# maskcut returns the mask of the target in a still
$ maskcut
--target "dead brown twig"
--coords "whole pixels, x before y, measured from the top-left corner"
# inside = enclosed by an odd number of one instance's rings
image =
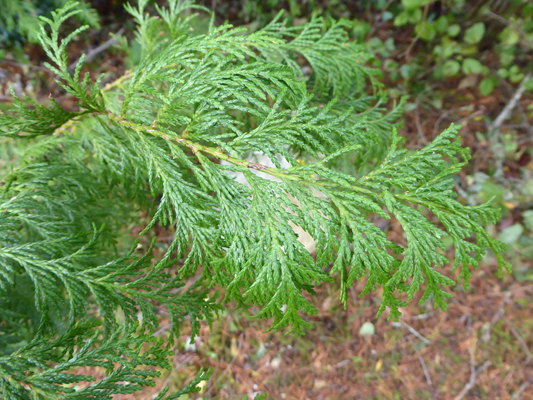
[[[396,328],[399,328],[403,326],[407,328],[410,332],[425,344],[428,345],[432,342],[431,341],[422,335],[416,330],[412,327],[403,321],[399,322],[394,322],[393,321],[392,326]]]
[[[529,38],[527,34],[522,27],[487,9],[486,13],[488,16],[508,26],[517,34],[522,45],[523,45],[527,48],[533,48],[533,41]]]
[[[1,64],[3,64],[20,67],[21,68],[27,68],[31,69],[44,71],[51,74],[53,73],[48,69],[44,67],[32,65],[30,64],[19,63],[14,61],[4,59],[0,61]]]
[[[382,18],[384,14],[387,10],[389,6],[393,3],[394,0],[388,0],[388,1],[382,9],[380,13],[375,19],[373,25],[372,23],[372,27],[367,36],[368,40],[370,39],[377,29],[377,22]]]
[[[498,116],[490,126],[488,131],[494,131],[500,128],[503,122],[508,118],[510,113],[515,107],[519,101],[526,89],[526,84],[532,77],[532,73],[528,73],[522,80],[520,85],[512,97],[504,108]]]
[[[518,400],[521,394],[530,384],[529,382],[525,382],[516,390],[518,391],[514,392],[510,399],[511,400]]]
[[[506,304],[510,301],[510,298],[512,294],[512,292],[508,291],[510,292],[505,293],[504,298],[500,304],[499,308],[498,309],[494,315],[491,321],[489,326],[482,336],[482,340],[486,343],[488,343],[489,342],[492,330],[496,323],[501,319],[504,314],[504,308]]]
[[[113,45],[119,41],[115,38],[125,32],[125,28],[121,28],[115,35],[102,44],[95,48],[87,52],[85,56],[84,62],[88,62],[97,56],[97,55]],[[68,66],[68,71],[73,71],[80,60],[79,59]]]
[[[409,61],[410,59],[410,52],[420,37],[422,29],[419,29],[419,30],[415,37],[411,42],[406,51],[399,55],[399,59],[400,58],[405,55],[406,60]],[[425,4],[422,20],[424,23],[427,19],[427,16],[429,8],[429,4]]]
[[[470,361],[470,365],[471,375],[469,381],[461,391],[453,400],[462,400],[474,386],[480,374],[486,369],[490,366],[491,362],[487,361],[482,365],[476,369],[475,364],[474,352],[472,347],[469,347]]]
[[[423,358],[420,353],[421,352],[417,352],[417,354],[419,361],[421,365],[427,382],[430,387],[433,387],[432,380],[426,365]]]
[[[510,322],[508,319],[505,319],[505,322],[508,327],[513,334],[519,342],[524,350],[526,354],[526,358],[525,363],[528,364],[531,360],[531,354],[528,347],[526,343],[518,332]]]

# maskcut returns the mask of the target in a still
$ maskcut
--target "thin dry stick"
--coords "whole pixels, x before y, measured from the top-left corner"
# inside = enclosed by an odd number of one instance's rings
[[[403,319],[419,319],[417,320],[427,319],[433,316],[433,312],[430,311],[430,312],[422,314],[411,316],[404,316]]]
[[[462,400],[474,386],[479,376],[491,363],[490,361],[487,361],[482,365],[476,369],[475,364],[474,353],[472,347],[469,347],[470,361],[471,376],[469,381],[461,391],[453,400]]]
[[[504,298],[501,303],[497,311],[494,315],[488,328],[482,335],[482,339],[485,343],[489,342],[492,330],[497,322],[501,319],[504,314],[504,309],[505,305],[509,302],[512,292],[509,291],[504,294]]]
[[[462,109],[464,107],[456,107],[458,108],[453,108],[448,110],[441,114],[441,115],[438,119],[434,127],[433,134],[433,138],[434,140],[438,132],[439,127],[442,120],[447,118],[452,112]],[[480,110],[476,111],[469,115],[465,117],[453,121],[455,124],[458,120],[459,121],[458,123],[462,125],[463,123],[480,115],[483,115],[486,109],[482,105]]]
[[[439,379],[439,380],[433,392],[431,400],[436,400],[438,399],[440,390],[447,376],[446,375],[442,375]]]
[[[382,9],[380,13],[375,19],[373,25],[372,23],[372,27],[367,36],[368,39],[366,40],[369,40],[375,32],[377,28],[377,22],[380,21],[384,14],[387,10],[394,0],[388,0],[388,1]]]
[[[511,22],[497,14],[496,14],[489,10],[487,10],[486,13],[488,16],[503,23],[511,28],[519,37],[520,42],[526,47],[533,47],[533,41],[530,40],[527,33],[519,26],[515,23]]]
[[[505,321],[510,330],[520,343],[523,348],[525,353],[526,353],[526,358],[525,363],[528,364],[531,360],[531,354],[527,345],[523,339],[517,331],[510,322],[506,319]]]
[[[25,67],[31,69],[41,70],[51,74],[53,73],[48,69],[44,67],[32,65],[30,64],[19,63],[14,61],[4,59],[0,61],[0,63],[15,66],[17,66],[21,68]]]
[[[431,387],[433,387],[431,377],[424,361],[423,358],[419,352],[417,352],[417,355],[421,365],[423,369],[424,374],[428,384]]]
[[[341,368],[349,364],[352,360],[350,359],[346,359],[344,360],[343,360],[339,362],[334,366],[337,368]]]
[[[400,322],[394,322],[393,321],[392,326],[398,328],[404,326],[415,336],[423,342],[424,344],[428,345],[432,342],[430,340],[426,338],[417,331],[412,327],[406,323],[402,321]]]
[[[125,28],[121,28],[115,35],[99,46],[87,52],[85,58],[84,62],[89,62],[97,55],[113,45],[118,41],[116,37],[125,32]],[[77,61],[72,63],[68,66],[68,70],[73,71],[78,63],[79,59]]]
[[[171,324],[169,324],[164,326],[151,335],[155,337],[160,335],[171,328]]]
[[[405,56],[406,60],[410,61],[410,52],[420,37],[420,36],[422,29],[419,29],[418,33],[417,34],[410,44],[406,51],[398,56],[400,57]],[[425,8],[424,6],[424,11],[422,19],[423,22],[426,22],[429,6],[429,4],[426,4]]]
[[[502,111],[491,125],[489,130],[492,131],[497,130],[508,117],[512,110],[513,110],[525,91],[527,82],[531,79],[533,73],[528,73],[523,79],[520,85],[511,99],[507,104]]]
[[[463,107],[457,107],[444,111],[446,112],[442,113],[435,124],[432,135],[433,140],[437,136],[439,127],[442,120],[448,117],[448,115],[457,110],[461,109]]]
[[[521,394],[530,384],[529,382],[525,382],[517,389],[516,393],[515,391],[510,399],[511,400],[518,400]]]

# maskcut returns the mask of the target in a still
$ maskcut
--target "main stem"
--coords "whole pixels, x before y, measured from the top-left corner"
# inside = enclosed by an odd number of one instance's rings
[[[192,150],[194,154],[201,153],[208,154],[217,158],[228,162],[234,165],[263,172],[280,179],[294,181],[306,185],[313,185],[328,188],[346,188],[334,182],[318,180],[310,181],[299,175],[286,172],[286,170],[269,167],[262,164],[254,163],[245,160],[232,157],[220,150],[203,145],[186,138],[170,135],[157,129],[138,124],[125,119],[114,113],[108,112],[107,115],[113,121],[123,126],[134,130],[140,134],[147,133],[164,139],[168,141],[175,142],[182,146],[186,146]],[[377,193],[359,186],[351,185],[350,188],[361,193],[374,197],[381,196]]]

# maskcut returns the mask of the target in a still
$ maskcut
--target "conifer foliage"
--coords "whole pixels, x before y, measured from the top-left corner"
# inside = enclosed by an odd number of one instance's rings
[[[0,9],[3,11],[0,15],[0,43],[5,44],[12,44],[10,36],[15,37],[20,36],[32,42],[38,42],[39,22],[39,15],[45,15],[56,8],[63,7],[68,0],[0,0]],[[77,6],[80,12],[74,17],[81,22],[97,28],[99,27],[99,17],[97,11],[91,7],[90,3],[85,0],[81,0]]]
[[[388,308],[391,317],[398,318],[401,307],[419,291],[444,311],[450,294],[444,288],[456,283],[440,269],[450,262],[444,254],[443,237],[450,236],[455,248],[454,268],[460,268],[464,286],[488,248],[496,254],[501,270],[509,267],[500,256],[505,246],[485,233],[484,224],[497,222],[498,214],[489,204],[468,207],[455,199],[453,175],[469,160],[468,150],[462,147],[454,124],[424,148],[415,152],[404,149],[393,125],[401,115],[401,104],[386,114],[377,71],[364,65],[369,56],[363,47],[348,40],[342,23],[315,18],[306,25],[291,27],[279,16],[265,28],[253,33],[227,24],[215,26],[213,16],[206,32],[195,32],[190,22],[198,15],[186,11],[210,12],[187,1],[172,0],[153,17],[145,12],[147,0],[139,0],[139,4],[125,6],[137,24],[136,38],[142,49],[142,59],[130,73],[104,85],[104,74],[93,83],[88,73],[82,76],[83,56],[71,75],[66,47],[86,25],[59,39],[60,24],[81,11],[73,1],[44,20],[38,37],[51,62],[46,64],[64,90],[76,98],[80,111],[68,112],[52,99],[46,106],[15,97],[12,110],[0,115],[0,135],[27,146],[25,154],[1,180],[0,211],[0,388],[3,398],[57,398],[104,399],[154,384],[159,368],[170,368],[167,358],[184,323],[190,324],[193,337],[198,334],[201,320],[211,323],[221,308],[213,289],[222,286],[227,300],[260,307],[259,317],[271,319],[272,329],[301,334],[312,326],[307,316],[318,312],[304,295],[320,282],[340,279],[342,301],[347,302],[346,291],[357,280],[367,281],[362,295],[378,290],[382,300],[379,315]],[[115,247],[122,232],[133,223],[139,224],[139,209],[151,218],[141,235],[148,234],[155,226],[165,226],[174,237],[162,257],[152,260],[153,245],[141,255],[133,242],[128,252]],[[403,229],[407,245],[394,244],[374,222],[377,217],[397,220]],[[162,392],[157,399],[171,399],[198,390],[196,385],[210,374],[201,370],[196,379],[179,393]],[[162,309],[172,320],[165,341],[153,333],[159,329],[158,314]],[[77,373],[82,366],[105,368],[106,378],[99,381]],[[299,240],[296,228],[310,234],[317,250],[311,254]],[[273,166],[258,164],[251,155],[266,154]]]

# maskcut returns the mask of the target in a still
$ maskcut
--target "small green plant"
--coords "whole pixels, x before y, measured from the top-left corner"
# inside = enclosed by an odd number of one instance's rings
[[[397,27],[413,25],[415,38],[427,43],[435,63],[433,78],[444,79],[449,77],[478,75],[482,78],[479,84],[480,95],[489,95],[499,83],[499,78],[507,79],[512,83],[517,83],[525,77],[524,70],[521,65],[533,47],[533,24],[530,19],[533,14],[533,6],[530,2],[523,0],[512,1],[511,4],[500,6],[492,2],[468,5],[463,1],[442,2],[438,7],[434,0],[404,0],[394,14],[387,11]],[[498,68],[493,67],[494,61],[488,61],[493,52],[498,56]],[[420,66],[414,61],[410,66],[412,70]],[[481,52],[482,47],[489,49]],[[489,25],[490,32],[486,31]]]
[[[302,334],[312,326],[307,316],[318,313],[306,296],[319,282],[341,280],[341,298],[346,304],[348,288],[357,280],[367,280],[361,296],[380,289],[379,315],[388,308],[390,318],[399,318],[400,308],[422,290],[421,303],[430,300],[444,311],[449,294],[444,287],[457,283],[440,270],[450,262],[444,251],[447,236],[455,248],[454,266],[465,286],[488,248],[495,253],[501,270],[510,266],[500,257],[506,246],[488,235],[482,224],[497,222],[499,212],[488,204],[467,207],[455,199],[453,175],[470,159],[453,125],[420,151],[406,151],[393,126],[401,112],[384,113],[382,87],[376,78],[377,71],[364,65],[369,56],[365,48],[348,40],[342,22],[324,27],[324,20],[316,17],[307,24],[291,28],[279,15],[263,29],[253,33],[227,24],[216,27],[212,18],[206,33],[191,32],[192,13],[182,13],[187,8],[205,9],[185,1],[173,0],[154,17],[145,13],[146,0],[125,6],[138,26],[136,38],[143,51],[140,63],[118,80],[102,86],[103,76],[93,83],[88,73],[82,77],[83,56],[71,76],[65,47],[85,26],[59,39],[60,24],[81,11],[71,2],[43,22],[38,37],[51,62],[47,65],[65,91],[77,99],[80,111],[68,112],[53,100],[45,105],[14,97],[13,109],[0,115],[0,136],[29,144],[25,153],[3,178],[0,190],[0,317],[0,389],[4,398],[107,399],[118,393],[132,393],[154,382],[161,368],[169,368],[168,357],[184,323],[190,324],[193,337],[198,334],[201,321],[212,322],[221,308],[211,288],[224,287],[225,300],[262,308],[257,316],[272,319],[272,329]],[[132,224],[141,224],[141,211],[150,218],[141,235],[147,234],[156,226],[166,226],[174,238],[156,261],[151,256],[154,244],[140,254],[134,242],[128,252],[117,241]],[[370,217],[398,220],[403,229],[407,244],[393,243]],[[199,390],[196,385],[210,375],[201,371],[195,380],[178,393],[161,392],[156,399],[171,399]],[[166,342],[157,336],[160,309],[170,317]],[[99,381],[78,373],[80,367],[105,368],[106,377]],[[311,254],[298,239],[297,228],[313,237],[317,254]],[[274,168],[249,160],[252,153],[267,155]],[[344,173],[341,165],[348,160],[356,167]],[[374,95],[366,94],[370,82]]]

